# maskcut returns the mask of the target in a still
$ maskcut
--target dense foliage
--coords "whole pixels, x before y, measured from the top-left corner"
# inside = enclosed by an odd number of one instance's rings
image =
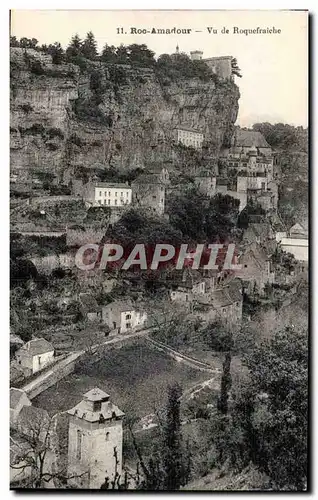
[[[223,463],[227,460],[237,469],[241,469],[252,462],[270,477],[272,488],[282,490],[302,490],[306,488],[307,474],[307,401],[308,387],[307,372],[308,364],[307,331],[295,331],[288,328],[276,333],[274,338],[256,347],[245,357],[245,364],[249,375],[232,394],[233,400],[229,414],[218,418],[214,431],[213,441],[219,451],[219,460]]]
[[[169,85],[171,81],[177,78],[190,78],[195,77],[205,81],[213,80],[218,83],[219,79],[203,60],[191,60],[189,56],[185,53],[165,54],[160,55],[156,61],[155,57],[155,53],[144,44],[139,44],[121,45],[117,47],[111,45],[105,44],[99,55],[97,45],[93,32],[89,31],[83,41],[76,33],[72,38],[65,52],[58,41],[49,45],[44,44],[39,47],[37,39],[21,38],[19,42],[16,37],[10,37],[10,45],[14,47],[31,48],[51,55],[53,59],[53,64],[61,64],[64,62],[70,62],[80,67],[83,72],[88,69],[87,61],[97,61],[105,63],[108,65],[130,65],[150,68],[154,68],[159,79],[163,85]],[[236,58],[232,58],[232,74],[241,77],[240,69],[239,69]],[[40,75],[42,70],[39,61],[34,61],[35,69]]]
[[[306,152],[308,152],[308,129],[305,129],[301,126],[296,127],[282,123],[272,124],[267,122],[265,123],[257,123],[253,125],[253,130],[260,131],[273,149],[282,149]]]

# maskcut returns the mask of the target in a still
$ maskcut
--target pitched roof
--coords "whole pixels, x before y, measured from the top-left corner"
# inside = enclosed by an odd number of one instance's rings
[[[93,313],[98,312],[101,310],[101,306],[99,306],[96,300],[91,294],[87,293],[80,293],[79,295],[79,299],[85,311],[85,313]]]
[[[258,148],[272,148],[267,142],[265,138],[262,133],[258,131],[248,130],[236,129],[234,137],[234,146],[243,147],[248,147],[250,148],[254,146]]]
[[[54,351],[54,349],[53,345],[43,338],[37,338],[29,341],[20,348],[18,352],[24,351],[28,353],[33,356],[49,352]]]
[[[289,233],[291,235],[295,234],[308,235],[308,233],[307,231],[301,224],[297,223],[290,228]]]
[[[21,389],[17,388],[10,388],[10,409],[15,409],[17,406],[22,396],[24,395],[27,397],[25,392]]]
[[[89,401],[99,401],[108,400],[110,396],[106,393],[97,387],[92,389],[83,395],[84,399],[88,400]]]
[[[129,185],[124,183],[120,183],[104,182],[94,182],[94,187],[99,188],[122,188],[131,189]]]
[[[103,310],[111,309],[115,309],[119,312],[134,311],[132,310],[136,311],[137,309],[136,305],[132,303],[132,302],[128,297],[127,300],[116,300],[104,306],[103,305]]]

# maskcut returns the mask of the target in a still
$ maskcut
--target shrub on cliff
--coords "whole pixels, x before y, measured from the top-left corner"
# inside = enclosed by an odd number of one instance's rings
[[[196,77],[206,82],[212,78],[213,74],[209,67],[202,61],[192,61],[186,54],[182,53],[180,54],[163,54],[159,56],[155,69],[157,74],[160,79],[164,79],[167,83],[167,79],[190,78]]]

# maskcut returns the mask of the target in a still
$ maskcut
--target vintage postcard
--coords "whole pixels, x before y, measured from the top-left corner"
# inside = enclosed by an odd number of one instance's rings
[[[169,10],[12,10],[10,14],[10,417],[10,488],[160,491],[308,491],[308,269],[308,11]]]

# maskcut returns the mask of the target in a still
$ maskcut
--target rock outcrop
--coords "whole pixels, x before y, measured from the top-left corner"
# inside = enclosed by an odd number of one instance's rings
[[[154,69],[123,65],[110,65],[88,61],[84,69],[71,64],[53,65],[50,56],[35,51],[11,48],[11,168],[19,173],[19,180],[35,172],[47,172],[54,173],[59,182],[68,182],[81,167],[87,169],[103,169],[112,166],[125,170],[144,166],[149,160],[178,161],[178,150],[174,143],[174,129],[179,126],[200,130],[204,135],[204,146],[202,156],[217,157],[221,146],[229,142],[238,111],[239,89],[232,81],[212,79],[204,82],[198,78],[184,78],[169,82],[163,81]]]

